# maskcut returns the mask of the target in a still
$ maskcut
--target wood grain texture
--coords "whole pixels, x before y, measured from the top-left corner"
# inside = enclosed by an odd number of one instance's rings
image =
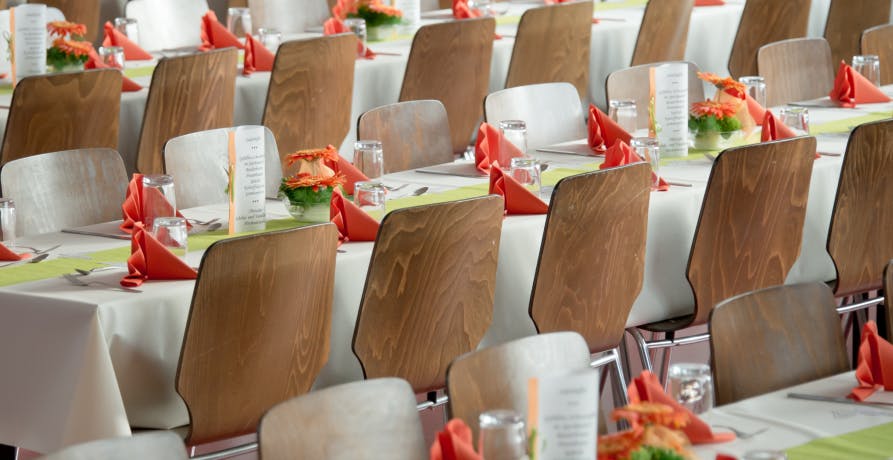
[[[529,9],[522,15],[518,28],[507,75],[506,88],[539,83],[568,82],[576,87],[580,99],[586,98],[588,92],[590,51],[593,7],[592,2],[572,2]]]
[[[580,139],[587,137],[586,123],[579,95],[575,87],[568,82],[558,82],[519,86],[498,91],[488,94],[484,101],[485,120],[496,126],[500,120],[525,120],[527,127],[527,142],[528,150],[563,142]]]
[[[633,54],[631,66],[667,61],[679,61],[684,59],[691,13],[694,6],[695,0],[661,0],[647,3]]]
[[[861,54],[871,54],[879,56],[881,69],[880,76],[881,84],[885,85],[893,83],[893,24],[873,27],[864,31],[861,37]]]
[[[623,336],[629,312],[642,287],[644,271],[649,199],[651,191],[651,168],[646,162],[568,177],[557,184],[552,196],[532,291],[529,311],[538,332],[574,331],[582,335],[593,353],[608,350],[618,346]],[[593,237],[592,230],[601,228],[598,237]]]
[[[41,2],[49,7],[54,7],[59,9],[64,15],[67,21],[83,24],[87,26],[87,32],[85,36],[86,41],[91,43],[95,42],[102,28],[99,21],[100,13],[100,0],[41,0]]]
[[[193,445],[255,432],[262,415],[274,405],[307,392],[328,358],[332,309],[337,232],[334,225],[328,223],[308,227],[223,240],[214,244],[205,252],[199,271],[177,371],[176,388],[189,410],[191,424],[186,443]]]
[[[351,104],[356,56],[356,37],[351,33],[309,39],[284,42],[278,50],[271,75],[263,116],[263,125],[270,128],[277,140],[283,161],[286,155],[298,150],[312,148],[322,148],[329,144],[339,147],[349,131],[351,122]]]
[[[353,349],[361,364],[366,378],[399,377],[408,381],[417,394],[444,388],[446,368],[453,359],[476,348],[492,321],[495,281],[503,208],[502,198],[492,196],[404,209],[388,213],[382,222],[373,251],[353,338]]]
[[[246,0],[228,0],[228,8],[237,7],[247,8],[248,6],[248,1]]]
[[[580,335],[573,332],[558,332],[527,337],[476,351],[457,358],[449,367],[447,374],[447,386],[449,417],[463,419],[472,430],[476,446],[479,428],[478,419],[482,412],[498,408],[511,410],[527,415],[527,394],[529,378],[544,375],[551,375],[589,369],[590,354],[586,342]]]
[[[712,313],[709,324],[711,354],[716,404],[722,405],[848,371],[849,365],[839,318],[835,311],[835,300],[828,287],[820,283],[770,287],[737,296],[719,304]]]
[[[649,68],[665,63],[655,63],[632,67],[613,72],[606,78],[606,94],[607,100],[635,100],[637,111],[637,127],[642,128],[647,128],[649,119],[648,110],[650,99],[650,83]],[[694,62],[676,61],[688,64],[688,77],[689,105],[695,102],[703,101],[705,98],[703,82],[696,76],[700,69]]]
[[[17,218],[17,233],[23,236],[54,232],[67,228],[94,224],[121,219],[121,204],[124,199],[128,180],[123,162],[118,152],[112,149],[100,148],[63,151],[36,155],[8,162],[0,170],[0,183],[2,187],[2,196],[15,198]]]
[[[885,310],[886,330],[886,335],[885,339],[889,341],[893,340],[893,299],[891,299],[891,295],[893,295],[893,259],[886,266],[884,270],[884,282],[883,286],[885,298],[884,306]]]
[[[41,458],[45,460],[93,460],[97,459],[114,460],[155,460],[159,459],[184,460],[188,458],[186,450],[182,440],[176,433],[168,431],[153,431],[155,432],[142,433],[129,436],[98,440],[69,447]]]
[[[728,68],[731,75],[735,78],[757,75],[757,51],[761,46],[786,39],[806,37],[808,25],[811,0],[747,0],[744,7],[730,55]]]
[[[153,74],[145,109],[137,151],[136,167],[139,172],[146,174],[164,172],[163,148],[168,139],[192,132],[232,126],[238,51],[233,48],[213,51],[184,56],[161,59]]]
[[[893,199],[893,119],[857,126],[852,132],[843,161],[828,235],[827,248],[836,269],[837,281],[834,291],[837,298],[881,288],[884,268],[893,256],[893,210],[889,205]]]
[[[357,139],[376,139],[382,142],[385,173],[397,172],[454,161],[447,114],[443,104],[436,100],[416,100],[396,103],[373,109],[362,114],[358,120]]]
[[[453,152],[463,152],[468,145],[482,117],[482,102],[488,91],[491,58],[495,31],[495,20],[491,18],[478,18],[423,26],[415,34],[405,72],[399,101],[433,99],[441,101],[446,109],[450,125]]]
[[[758,61],[759,75],[765,78],[767,90],[767,106],[777,106],[796,101],[800,101],[827,96],[834,85],[836,67],[831,59],[831,51],[826,41],[821,38],[799,38],[772,43],[761,47],[758,52]]]
[[[382,378],[348,383],[315,391],[275,406],[262,419],[259,431],[260,456],[265,460],[372,460],[385,458],[393,460],[423,460],[429,458],[413,391],[406,381],[394,378]]]
[[[849,63],[854,55],[860,55],[860,41],[861,35],[865,30],[875,26],[888,24],[890,15],[891,5],[890,0],[831,0],[824,33],[824,37],[830,45],[833,62],[838,63],[842,60]]]
[[[0,164],[36,154],[83,148],[108,148],[117,149],[121,83],[121,73],[114,69],[26,77],[19,81],[13,93],[3,144]]]

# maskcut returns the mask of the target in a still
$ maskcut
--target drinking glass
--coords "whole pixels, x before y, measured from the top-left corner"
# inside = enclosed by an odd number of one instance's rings
[[[696,414],[702,413],[713,407],[713,387],[710,367],[706,364],[692,363],[678,363],[670,366],[668,381],[668,393],[678,402]]]
[[[510,173],[513,178],[526,188],[538,196],[541,191],[541,183],[540,166],[535,158],[524,158],[512,158],[510,163],[511,167]]]
[[[609,103],[609,117],[628,133],[634,133],[637,128],[637,107],[635,101],[631,100],[611,100]]]
[[[526,123],[521,120],[503,120],[498,122],[498,127],[502,136],[502,142],[508,142],[515,146],[522,153],[526,155],[527,149],[527,132]],[[499,152],[497,156],[497,160],[502,169],[507,170],[510,168],[511,160],[511,149],[502,147],[504,146],[500,144]]]
[[[876,55],[857,55],[852,58],[852,65],[853,69],[862,75],[876,86],[880,86],[880,66],[879,57]]]
[[[766,105],[766,86],[765,79],[760,76],[744,76],[739,78],[739,82],[745,85],[747,94],[764,108]],[[761,122],[761,120],[757,120],[757,122]]]
[[[109,46],[110,47],[103,46],[99,48],[98,53],[102,62],[110,67],[114,68],[123,69],[125,62],[125,56],[123,47]]]
[[[13,200],[9,198],[0,198],[0,240],[10,243],[14,243],[15,239],[16,223],[16,217],[15,204]]]
[[[384,185],[378,182],[370,181],[359,181],[354,184],[354,203],[366,212],[375,211],[379,211],[383,212],[385,210],[386,192]]]
[[[486,17],[493,16],[493,12],[491,8],[491,0],[468,0],[467,4],[469,9],[473,12],[477,11],[480,15]]]
[[[784,107],[780,109],[780,118],[783,123],[794,131],[796,135],[800,136],[809,134],[809,116],[808,109],[804,107]]]
[[[152,229],[156,218],[163,217],[176,217],[176,203],[173,176],[162,174],[143,175],[143,224],[148,229]]]
[[[527,458],[527,443],[524,419],[519,414],[509,410],[493,410],[484,412],[479,415],[479,442],[478,451],[485,460],[518,460]]]
[[[119,17],[114,19],[114,25],[117,30],[125,35],[130,40],[138,44],[139,42],[139,32],[138,21],[134,18]]]
[[[232,7],[227,9],[227,29],[232,33],[238,37],[243,37],[248,34],[252,34],[252,27],[251,16],[249,8],[241,7]]]
[[[652,189],[657,189],[659,185],[660,151],[659,142],[656,138],[642,137],[631,138],[630,145],[637,154],[645,161],[650,163],[654,174],[652,176]]]
[[[260,28],[258,31],[258,35],[261,42],[264,46],[272,52],[275,53],[280,45],[282,36],[281,32],[276,29],[272,28]]]
[[[354,165],[358,168],[370,179],[380,178],[384,173],[382,142],[374,140],[361,140],[354,143]]]
[[[188,231],[186,219],[181,217],[156,217],[151,228],[154,236],[160,243],[177,256],[181,258],[185,258],[187,252],[188,240]]]
[[[362,48],[358,48],[358,56],[365,56],[367,45],[367,28],[365,20],[361,18],[348,18],[344,20],[344,24],[356,35],[362,44]]]

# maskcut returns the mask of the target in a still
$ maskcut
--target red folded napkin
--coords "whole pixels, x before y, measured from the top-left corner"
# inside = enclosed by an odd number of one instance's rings
[[[31,257],[31,254],[19,254],[9,249],[4,245],[0,241],[0,261],[17,261],[26,259]]]
[[[627,144],[621,140],[617,140],[605,151],[605,160],[598,168],[603,169],[625,165],[645,161]],[[662,178],[658,178],[658,191],[667,191],[670,187],[668,183]],[[654,179],[656,173],[652,172],[652,182]]]
[[[343,33],[353,33],[341,20],[336,17],[328,18],[324,23],[323,28],[324,35],[331,35]],[[362,40],[357,36],[357,50],[358,58],[370,59],[374,59],[376,55],[368,46],[364,47]]]
[[[646,370],[638,377],[633,380],[628,388],[628,394],[630,403],[650,402],[662,404],[672,407],[676,411],[689,413],[690,423],[682,429],[692,444],[701,444],[727,442],[735,439],[734,433],[722,433],[714,434],[707,423],[702,420],[667,394],[658,380],[652,373]]]
[[[127,233],[131,233],[136,223],[143,223],[144,217],[144,198],[143,175],[138,173],[134,173],[127,189],[125,199],[122,205],[123,221],[119,228]],[[167,209],[162,209],[157,215],[170,215],[170,205],[164,198],[153,201],[162,205],[167,205]],[[157,189],[150,188],[148,193],[161,194]],[[175,216],[183,217],[181,213],[177,211]],[[191,225],[187,223],[187,227],[191,229]]]
[[[333,193],[330,208],[330,220],[335,224],[338,229],[340,242],[355,241],[375,241],[379,226],[378,222],[368,214],[342,195],[340,190],[336,189]]]
[[[875,321],[868,321],[863,328],[856,371],[856,377],[859,385],[853,389],[849,397],[862,402],[880,388],[889,391],[893,390],[893,344],[879,336]]]
[[[109,21],[104,24],[104,30],[105,36],[101,45],[107,47],[112,46],[123,47],[126,61],[139,60],[152,60],[153,56],[147,52],[121,32],[116,29]]]
[[[169,280],[196,279],[197,272],[169,250],[144,228],[143,224],[138,222],[134,226],[132,236],[131,255],[127,261],[129,272],[120,282],[121,286],[132,287],[140,286],[146,280]]]
[[[249,75],[255,71],[272,71],[275,55],[261,43],[255,39],[248,33],[245,40],[245,51],[243,69],[243,75]]]
[[[777,120],[770,111],[765,111],[764,117],[762,123],[761,142],[772,141],[796,137],[796,133],[791,128],[784,124],[777,121]]]
[[[102,61],[96,50],[91,47],[90,53],[88,55],[88,60],[85,64],[85,69],[95,69],[108,68],[109,66]],[[132,92],[141,90],[143,87],[129,78],[122,75],[122,91],[127,92]]]
[[[588,127],[588,142],[591,149],[596,153],[603,153],[618,140],[628,144],[631,140],[632,136],[628,133],[603,112],[594,105],[590,104],[589,110]]]
[[[473,11],[468,7],[467,0],[453,0],[452,9],[454,19],[466,19],[479,17],[480,13],[477,11]]]
[[[766,112],[766,109],[748,94],[745,95],[745,100],[749,114],[755,120],[763,120]]]
[[[444,431],[438,433],[430,450],[430,460],[482,460],[482,456],[476,453],[473,445],[471,429],[460,419],[454,418],[446,424]]]
[[[519,157],[523,157],[524,153],[519,150],[515,145],[505,139],[497,128],[485,122],[480,125],[475,145],[475,162],[479,170],[486,173],[491,169],[490,164],[498,161],[506,165],[510,164],[511,158]],[[505,152],[500,152],[503,147],[508,150]]]
[[[201,27],[201,36],[202,44],[199,49],[202,51],[208,51],[212,49],[217,49],[229,47],[234,47],[240,49],[244,49],[245,45],[233,34],[219,22],[214,12],[209,10],[202,18]]]
[[[842,60],[832,89],[829,96],[832,101],[841,107],[852,108],[857,104],[870,103],[890,102],[892,100],[871,82]]]
[[[498,166],[498,162],[494,162],[489,172],[490,176],[489,193],[499,195],[504,198],[504,208],[507,214],[544,214],[548,212],[548,205],[526,188],[510,175],[506,175]]]
[[[725,5],[725,4],[724,0],[696,0],[694,6],[720,6]]]
[[[354,183],[361,181],[369,181],[368,177],[352,164],[344,158],[337,154],[337,160],[325,160],[324,162],[326,166],[333,170],[336,175],[340,173],[346,177],[346,181],[343,186],[345,193],[352,196],[354,193]]]

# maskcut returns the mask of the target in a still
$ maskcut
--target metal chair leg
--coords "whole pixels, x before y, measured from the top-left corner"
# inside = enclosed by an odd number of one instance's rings
[[[659,382],[664,386],[666,386],[668,375],[669,363],[671,356],[672,347],[667,347],[663,349],[661,366],[660,369]]]
[[[629,403],[626,390],[628,384],[624,376],[623,368],[619,349],[614,349],[614,374],[616,382],[615,383],[615,407],[621,407],[625,406]]]
[[[641,332],[635,328],[626,329],[635,339],[642,364],[644,369],[653,372],[652,362],[649,356],[649,346]]]

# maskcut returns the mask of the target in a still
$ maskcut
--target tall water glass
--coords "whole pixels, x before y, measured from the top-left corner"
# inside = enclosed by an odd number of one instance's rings
[[[852,65],[853,69],[862,75],[876,86],[880,87],[880,66],[879,57],[876,55],[857,55],[852,58]]]
[[[181,258],[185,258],[187,252],[188,242],[188,229],[186,219],[179,217],[156,217],[151,228],[154,236],[160,243],[177,256]]]
[[[766,105],[766,86],[765,79],[760,76],[744,76],[739,78],[739,82],[745,85],[747,94],[764,108]],[[757,120],[758,123],[763,120]]]
[[[279,30],[272,28],[260,28],[258,31],[258,37],[262,44],[269,50],[274,53],[277,51],[281,43],[282,34]]]
[[[609,103],[609,117],[628,133],[634,133],[637,128],[637,107],[634,100],[611,100]]]
[[[229,31],[238,37],[243,37],[248,34],[252,34],[252,22],[249,8],[243,7],[234,7],[228,8],[227,21],[227,27]]]
[[[102,62],[112,68],[123,69],[125,62],[125,56],[123,47],[111,46],[107,47],[103,46],[98,49],[98,53]]]
[[[654,173],[652,177],[652,189],[656,190],[659,186],[660,152],[659,142],[656,138],[644,137],[637,137],[631,139],[630,145],[633,149],[642,159],[650,164]]]
[[[797,136],[809,135],[809,113],[807,108],[803,107],[782,107],[779,112],[779,116],[782,122],[783,123],[794,131]]]
[[[14,201],[10,198],[0,198],[0,241],[5,241],[8,243],[14,243],[15,239],[16,225],[16,213]]]
[[[541,189],[541,174],[540,166],[535,158],[512,158],[510,163],[511,167],[510,173],[513,178],[527,189],[536,195],[540,195]]]
[[[676,401],[696,414],[702,413],[713,407],[714,394],[710,367],[706,364],[694,363],[678,363],[670,366],[668,380],[668,392]]]
[[[139,44],[139,28],[137,19],[133,18],[119,17],[114,19],[114,27],[120,32],[124,34],[127,38],[135,43]]]
[[[526,123],[521,120],[503,120],[498,122],[498,126],[502,137],[502,142],[506,142],[510,143],[519,150],[522,154],[526,155],[527,149],[527,132]],[[499,147],[499,153],[496,157],[501,169],[508,170],[510,167],[512,155],[512,149],[507,146],[503,147],[502,143]]]
[[[488,16],[493,16],[493,12],[491,8],[491,0],[468,0],[467,4],[469,9],[473,12],[477,12],[481,16],[487,17]]]
[[[143,175],[143,214],[144,218],[143,223],[147,229],[153,229],[155,219],[161,217],[176,217],[176,202],[173,176],[162,174]]]
[[[378,178],[384,175],[383,151],[381,142],[374,140],[361,140],[354,143],[354,165],[358,168],[370,179]]]
[[[385,204],[387,192],[383,184],[371,181],[359,181],[354,184],[354,203],[366,212],[377,211],[383,212],[385,209]]]
[[[478,451],[484,460],[519,460],[527,458],[527,442],[524,419],[518,414],[509,410],[492,410],[481,413],[479,417],[479,444]]]
[[[365,56],[367,45],[367,28],[365,20],[361,18],[348,18],[344,20],[345,26],[349,28],[357,37],[362,44],[362,48],[358,48],[358,56]]]

